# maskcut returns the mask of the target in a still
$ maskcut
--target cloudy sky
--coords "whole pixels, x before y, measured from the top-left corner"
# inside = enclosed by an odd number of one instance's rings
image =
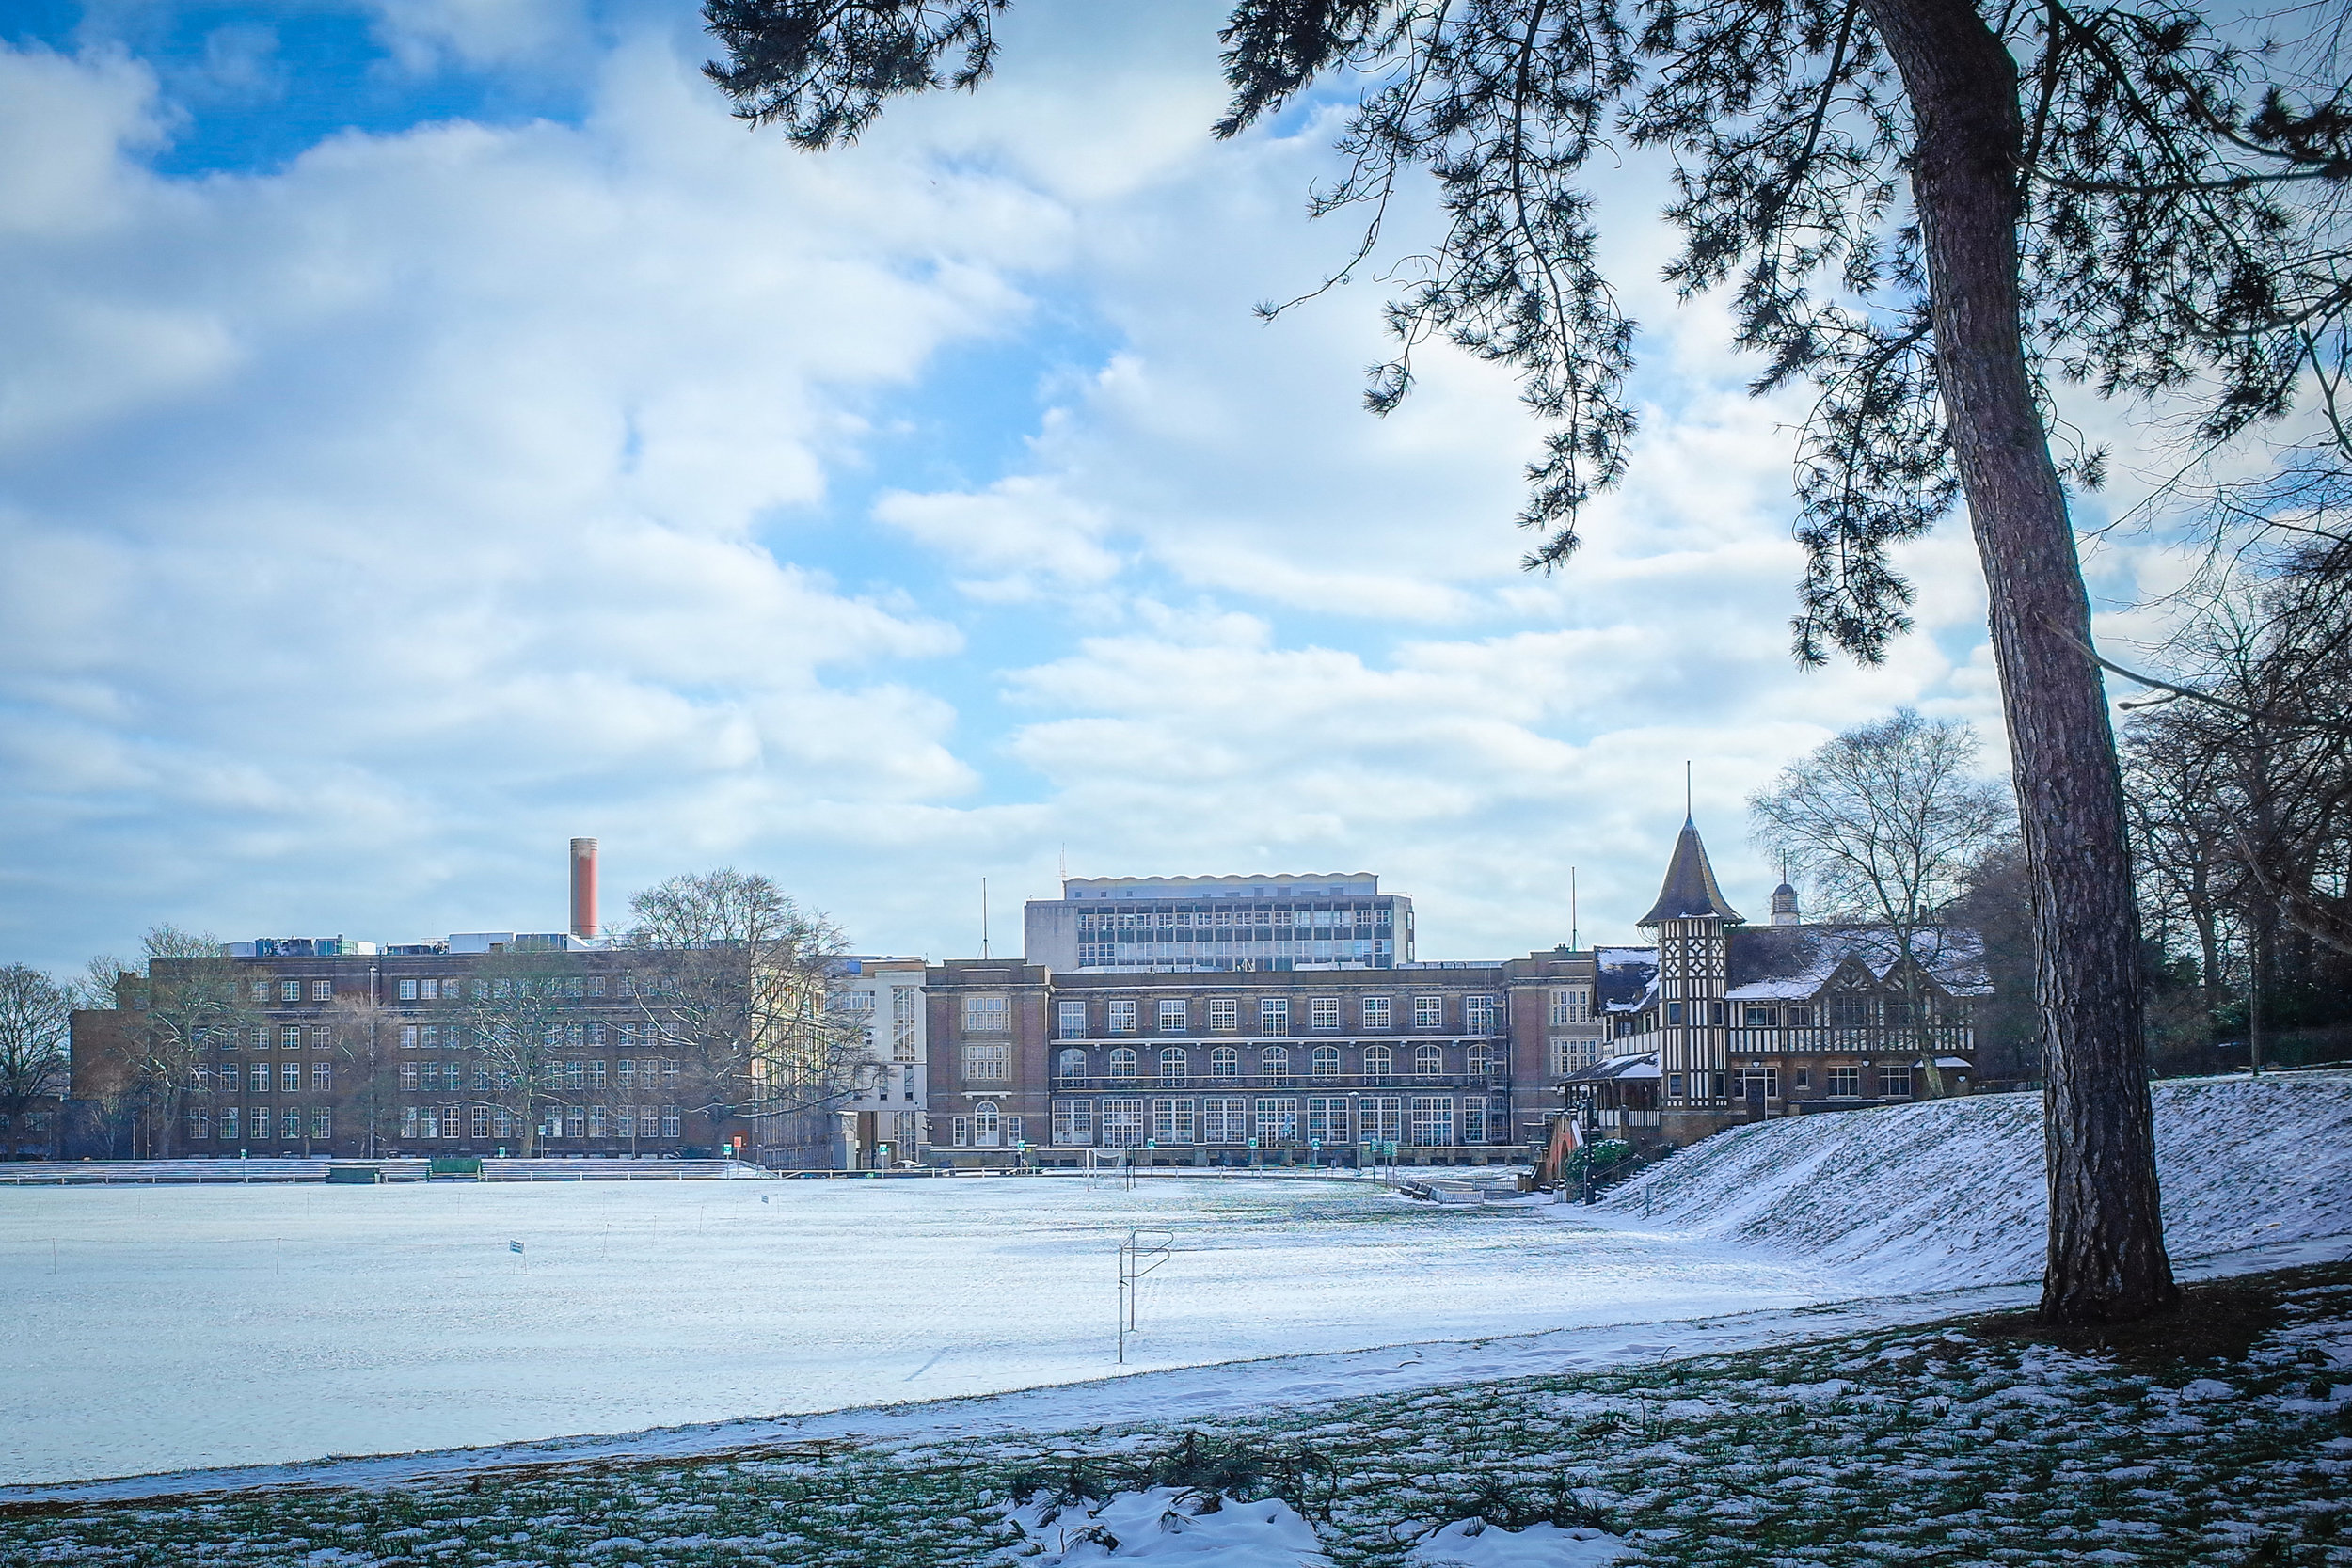
[[[1565,940],[1574,865],[1586,940],[1624,938],[1656,885],[1693,761],[1697,812],[1734,899],[1757,913],[1772,879],[1745,845],[1740,800],[1836,729],[1905,705],[1997,726],[1973,558],[1958,521],[1905,554],[1921,583],[1920,629],[1879,670],[1792,668],[1788,406],[1748,402],[1711,309],[1678,310],[1656,281],[1655,170],[1612,176],[1613,260],[1647,330],[1635,475],[1591,515],[1576,564],[1551,578],[1519,572],[1518,471],[1537,440],[1502,375],[1438,353],[1406,410],[1383,421],[1359,409],[1362,367],[1384,355],[1375,279],[1262,325],[1250,305],[1312,286],[1353,237],[1301,212],[1328,158],[1337,100],[1311,103],[1238,142],[1216,143],[1216,2],[1021,0],[999,76],[978,94],[900,103],[859,148],[811,157],[736,123],[697,70],[710,51],[691,0],[285,0],[274,6],[35,0],[9,8],[0,76],[0,958],[69,966],[167,919],[231,937],[334,933],[394,942],[456,930],[560,927],[568,835],[603,840],[608,908],[665,874],[729,863],[770,872],[873,949],[949,957],[977,950],[983,876],[1007,935],[1016,903],[1073,875],[1372,870],[1419,901],[1422,958],[1487,958]],[[2122,604],[2154,567],[2125,551],[2095,562],[2102,603]]]

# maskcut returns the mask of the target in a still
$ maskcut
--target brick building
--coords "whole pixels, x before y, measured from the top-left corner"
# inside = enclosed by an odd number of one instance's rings
[[[934,965],[926,974],[931,1052],[931,1156],[938,1164],[1078,1165],[1091,1149],[1137,1151],[1126,1157],[1160,1165],[1355,1164],[1369,1143],[1394,1144],[1406,1163],[1501,1163],[1522,1158],[1546,1112],[1561,1103],[1546,1085],[1600,1054],[1605,1028],[1596,1020],[1592,956],[1561,948],[1498,963],[1307,966],[1277,971],[1169,967],[1056,971],[1041,963],[977,959]]]

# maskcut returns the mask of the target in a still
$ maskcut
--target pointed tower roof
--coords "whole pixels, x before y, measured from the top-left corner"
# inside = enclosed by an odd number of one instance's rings
[[[1693,821],[1687,817],[1675,847],[1659,898],[1649,912],[1636,924],[1650,927],[1671,920],[1714,916],[1727,923],[1744,923],[1744,918],[1730,907],[1721,891]]]

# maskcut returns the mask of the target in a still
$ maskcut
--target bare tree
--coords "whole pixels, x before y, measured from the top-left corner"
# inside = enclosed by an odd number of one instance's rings
[[[215,937],[162,924],[144,936],[145,974],[129,987],[134,1016],[125,1029],[133,1053],[130,1071],[147,1124],[149,1152],[166,1157],[175,1151],[190,1091],[224,1035],[242,1035],[262,1024],[265,1016],[252,1006],[239,971]]]
[[[395,1102],[390,1097],[397,1022],[374,997],[339,987],[329,1008],[327,1026],[333,1059],[346,1083],[358,1085],[350,1106],[359,1117],[362,1130],[361,1153],[371,1157],[377,1155],[389,1132]]]
[[[40,1101],[63,1094],[69,1064],[68,1045],[71,993],[45,973],[24,965],[0,966],[0,1112],[19,1121]],[[54,1117],[49,1131],[54,1150],[57,1130]]]
[[[834,1008],[829,989],[846,942],[840,929],[819,913],[803,910],[765,876],[722,868],[703,874],[675,876],[632,897],[634,923],[628,934],[630,985],[637,1010],[652,1037],[679,1051],[692,1077],[687,1090],[706,1115],[760,1124],[765,1144],[780,1120],[832,1105],[851,1094],[869,1065],[864,1022]]]
[[[585,1027],[579,998],[583,977],[577,968],[531,952],[494,953],[483,960],[469,978],[460,1015],[475,1071],[472,1100],[488,1105],[511,1119],[520,1158],[532,1158],[536,1154],[540,1114],[551,1109],[560,1114],[571,1106],[562,1070],[568,1051],[576,1049],[572,1030]]]
[[[1882,927],[1894,939],[1905,1016],[1915,1029],[1930,1024],[1927,979],[1940,970],[1947,948],[1946,911],[1968,891],[1973,874],[1997,846],[2014,834],[2014,816],[2007,792],[1977,773],[1981,743],[1971,726],[1902,709],[1887,720],[1846,731],[1783,770],[1773,786],[1749,799],[1752,838],[1806,886],[1817,918],[1824,923]]]

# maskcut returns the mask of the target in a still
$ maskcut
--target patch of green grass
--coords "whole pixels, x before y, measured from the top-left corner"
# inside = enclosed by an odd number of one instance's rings
[[[1704,1568],[1891,1562],[1959,1565],[2081,1563],[2352,1565],[2352,1402],[2333,1398],[2352,1378],[2352,1265],[2337,1264],[2190,1288],[2181,1312],[2143,1326],[2063,1337],[2018,1316],[1975,1318],[1652,1366],[1253,1410],[1193,1427],[1127,1426],[1007,1438],[785,1445],[690,1463],[548,1466],[475,1474],[392,1491],[293,1490],[139,1505],[48,1507],[0,1513],[0,1564],[309,1564],[319,1568],[564,1565],[891,1568],[1008,1561],[1007,1500],[1041,1492],[1076,1497],[1155,1484],[1289,1500],[1317,1522],[1335,1560],[1350,1568],[1392,1568],[1422,1532],[1472,1513],[1512,1528],[1543,1519],[1625,1534],[1647,1562]]]

